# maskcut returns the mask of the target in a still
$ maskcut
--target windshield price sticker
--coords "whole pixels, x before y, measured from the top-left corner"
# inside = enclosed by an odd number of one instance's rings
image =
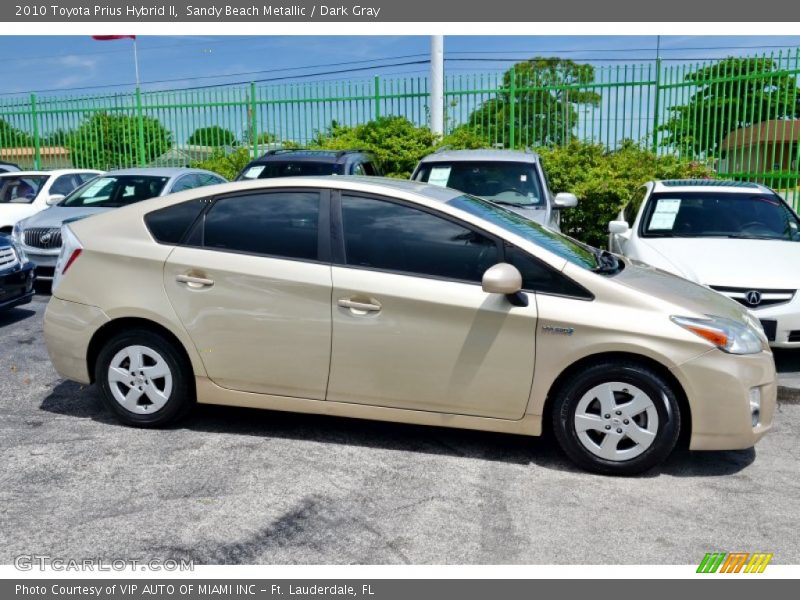
[[[108,184],[113,182],[113,179],[109,178],[99,178],[86,189],[81,195],[82,197],[86,198],[90,198],[94,197],[105,188]]]
[[[429,184],[443,187],[447,187],[451,171],[451,167],[432,167],[428,181]]]
[[[654,230],[670,230],[673,226],[681,204],[681,199],[658,199],[650,224],[649,229]]]
[[[251,167],[245,172],[243,177],[246,179],[256,179],[264,170],[265,166],[261,165]]]

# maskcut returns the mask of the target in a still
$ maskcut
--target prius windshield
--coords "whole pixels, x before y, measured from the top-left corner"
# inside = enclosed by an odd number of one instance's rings
[[[447,204],[464,211],[470,213],[542,247],[556,255],[570,262],[583,268],[598,271],[609,272],[604,263],[607,259],[601,251],[580,243],[569,237],[549,229],[529,219],[486,200],[472,196],[462,195],[448,201]]]
[[[780,197],[770,194],[764,194],[685,192],[681,193],[664,192],[651,195],[643,216],[642,237],[674,237],[707,238],[712,237],[800,241],[800,224],[797,217]]]

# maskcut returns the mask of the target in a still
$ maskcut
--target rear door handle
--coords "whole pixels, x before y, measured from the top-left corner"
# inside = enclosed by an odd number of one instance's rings
[[[214,286],[214,280],[206,278],[182,274],[175,277],[176,281],[180,283],[185,283],[189,288],[198,289]]]
[[[346,298],[338,299],[338,305],[344,308],[348,308],[354,311],[373,312],[380,311],[382,307],[378,302],[362,302],[356,301]]]

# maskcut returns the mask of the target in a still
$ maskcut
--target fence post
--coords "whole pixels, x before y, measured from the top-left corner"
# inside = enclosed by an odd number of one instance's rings
[[[35,94],[31,93],[30,96],[33,133],[34,151],[34,169],[37,170],[41,169],[41,143],[39,131],[37,108],[37,103]]]
[[[516,141],[515,138],[515,130],[516,108],[515,104],[516,90],[516,86],[515,73],[514,69],[511,69],[510,76],[509,97],[510,103],[509,118],[510,122],[509,127],[509,148],[514,149]]]
[[[141,92],[140,87],[137,85],[135,94],[138,125],[138,166],[142,167],[146,166],[145,140],[144,137],[144,122]]]
[[[659,117],[660,105],[661,65],[661,59],[658,55],[655,62],[655,83],[654,106],[653,133],[652,151],[656,155],[658,148],[658,131],[660,119]]]
[[[378,75],[374,76],[374,115],[376,120],[381,117],[380,102],[380,79]]]
[[[258,141],[257,120],[257,113],[256,86],[255,82],[250,82],[250,118],[251,140],[253,155],[254,159],[258,152]]]

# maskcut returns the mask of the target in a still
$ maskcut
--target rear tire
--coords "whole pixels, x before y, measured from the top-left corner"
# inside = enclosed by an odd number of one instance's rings
[[[649,367],[631,362],[604,362],[592,366],[578,374],[557,391],[553,405],[553,430],[560,445],[570,459],[584,469],[598,473],[612,475],[634,475],[648,470],[663,462],[675,447],[680,431],[680,411],[676,394],[669,382]]]
[[[175,345],[161,334],[147,330],[133,330],[118,334],[109,340],[99,353],[95,368],[95,379],[101,388],[104,401],[110,410],[123,422],[129,425],[148,428],[160,427],[179,420],[189,412],[195,401],[191,366]]]

